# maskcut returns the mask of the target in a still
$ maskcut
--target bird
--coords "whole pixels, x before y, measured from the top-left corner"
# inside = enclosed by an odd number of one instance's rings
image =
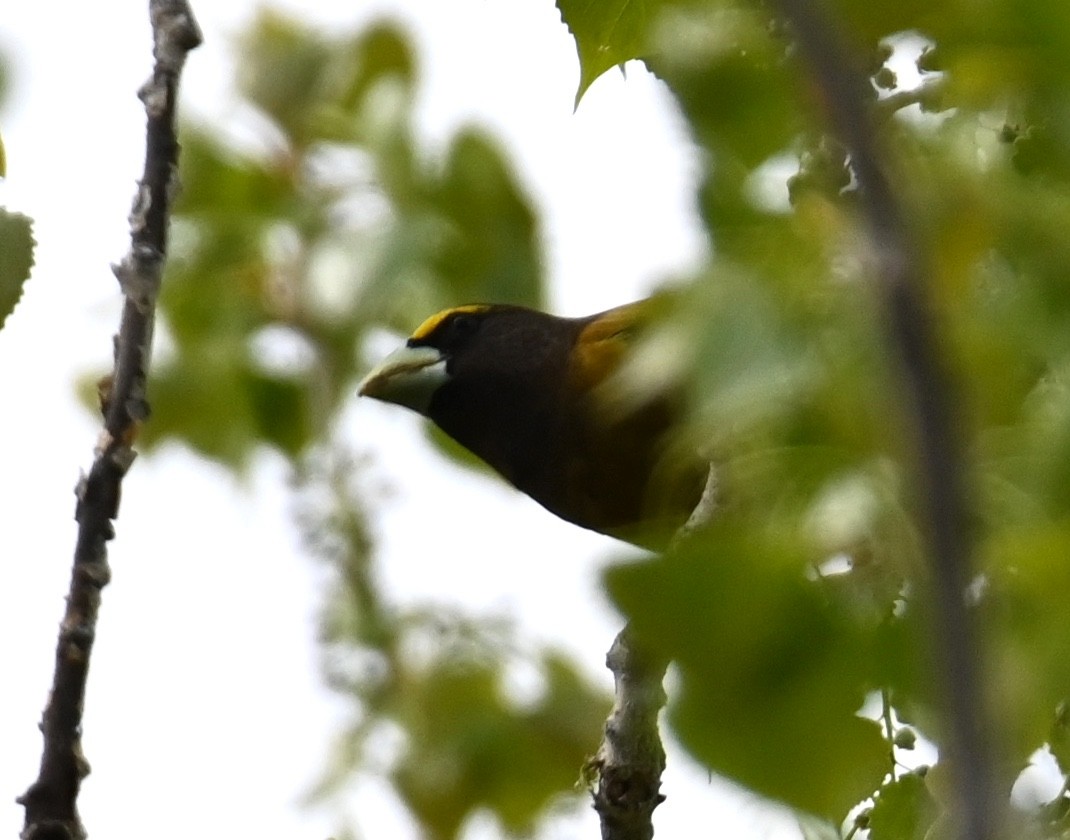
[[[567,522],[653,550],[661,550],[702,498],[709,465],[681,449],[674,434],[682,411],[680,398],[671,389],[659,388],[649,395],[622,397],[618,386],[626,359],[656,320],[661,298],[655,296],[584,317],[568,318],[512,304],[468,304],[446,309],[427,318],[402,345],[373,368],[358,386],[358,394],[405,407],[430,419],[446,434],[488,464],[509,483]]]

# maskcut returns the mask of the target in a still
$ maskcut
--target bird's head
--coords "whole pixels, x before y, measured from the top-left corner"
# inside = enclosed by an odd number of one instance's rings
[[[569,350],[577,331],[573,321],[522,307],[499,304],[471,304],[445,310],[426,319],[413,333],[404,345],[389,355],[366,376],[359,386],[359,394],[404,406],[435,420],[441,408],[465,395],[473,399],[513,396],[521,389],[533,391],[546,387],[546,380],[567,365]]]

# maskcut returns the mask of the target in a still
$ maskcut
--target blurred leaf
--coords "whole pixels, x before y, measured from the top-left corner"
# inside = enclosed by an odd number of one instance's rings
[[[984,617],[991,649],[991,665],[986,681],[997,714],[1003,722],[999,729],[1000,744],[1016,766],[1024,766],[1030,754],[1052,736],[1052,717],[1070,696],[1070,641],[1063,632],[1070,584],[1070,567],[1065,560],[1070,554],[1070,524],[1065,521],[1028,529],[1008,530],[985,545],[982,558],[989,588]]]
[[[776,31],[766,11],[739,3],[687,3],[672,7],[660,18],[653,49],[647,61],[652,70],[669,85],[698,141],[709,150],[731,155],[719,160],[712,176],[725,177],[722,167],[733,169],[737,162],[749,167],[793,146],[803,125],[798,102],[793,97],[798,83],[791,64],[786,61],[787,43],[775,37]]]
[[[509,832],[530,831],[542,811],[560,795],[574,796],[579,768],[596,743],[607,702],[567,662],[548,650],[532,654],[530,664],[545,685],[535,700],[515,701],[502,687],[515,650],[514,633],[431,608],[404,611],[384,597],[377,579],[359,459],[338,457],[332,430],[352,398],[367,335],[383,329],[405,333],[436,309],[476,299],[538,304],[544,299],[537,217],[508,160],[493,140],[479,130],[463,128],[439,150],[421,148],[411,129],[417,65],[406,35],[392,24],[376,23],[359,32],[325,33],[275,13],[262,13],[241,40],[241,91],[265,119],[261,147],[227,145],[201,129],[187,134],[171,259],[161,301],[172,344],[149,384],[155,414],[146,443],[176,438],[237,470],[258,447],[268,445],[289,457],[297,469],[304,503],[301,523],[309,550],[330,561],[335,578],[322,620],[328,683],[352,701],[353,716],[319,792],[343,791],[343,782],[370,769],[389,778],[425,833],[453,837],[473,813],[487,808]],[[406,748],[389,768],[376,763],[375,738],[400,729]]]
[[[583,760],[595,750],[600,726],[609,708],[602,697],[590,689],[566,660],[551,654],[541,663],[548,686],[541,700],[522,708],[502,695],[500,665],[491,658],[481,662],[439,662],[430,670],[407,679],[402,697],[399,721],[409,735],[409,747],[393,775],[400,793],[422,823],[437,837],[456,837],[465,819],[480,807],[490,808],[510,833],[532,831],[536,817],[553,796],[573,790]]]
[[[0,208],[0,329],[8,317],[12,313],[21,297],[24,284],[29,278],[34,259],[33,255],[35,244],[32,232],[32,221],[27,216]]]
[[[177,207],[180,220],[226,225],[250,230],[271,220],[287,216],[299,208],[298,198],[294,193],[296,185],[285,161],[255,158],[228,147],[210,133],[207,126],[189,126],[184,129],[182,155],[180,160],[183,188]]]
[[[267,444],[296,459],[332,422],[332,416],[353,394],[354,381],[365,365],[360,353],[365,335],[377,328],[407,332],[434,310],[479,299],[540,305],[544,296],[537,218],[507,159],[491,139],[475,129],[460,129],[439,159],[418,149],[409,127],[417,67],[405,34],[391,23],[378,22],[359,32],[327,35],[276,13],[263,12],[242,39],[242,90],[283,135],[265,138],[270,151],[258,153],[223,143],[203,129],[191,129],[184,135],[180,194],[161,306],[176,348],[153,375],[155,422],[143,439],[149,446],[168,437],[179,437],[201,452],[239,469],[258,446]],[[296,372],[261,371],[259,335],[273,331],[291,334],[308,357]]]
[[[152,421],[146,425],[143,437],[144,445],[149,448],[181,431],[182,439],[203,454],[235,467],[243,466],[251,449],[257,442],[257,425],[250,399],[249,374],[240,356],[222,352],[194,356],[185,356],[182,366],[160,365],[153,376],[149,391],[153,412]]]
[[[924,776],[917,773],[908,773],[882,787],[870,813],[869,822],[869,840],[924,840],[931,824],[938,814],[938,809],[926,786]]]
[[[668,718],[689,751],[716,771],[821,818],[804,821],[809,836],[824,836],[865,799],[871,838],[945,836],[951,823],[933,801],[948,801],[946,767],[886,782],[892,747],[859,711],[876,690],[889,697],[896,717],[945,749],[924,594],[923,505],[912,482],[918,456],[896,359],[887,353],[885,315],[874,292],[875,251],[845,151],[824,131],[825,105],[782,24],[764,5],[728,1],[559,3],[557,7],[576,41],[581,70],[577,102],[600,73],[638,57],[665,82],[695,148],[696,198],[714,253],[681,287],[636,363],[638,388],[677,388],[689,411],[680,435],[717,463],[719,522],[678,554],[610,570],[607,586],[642,638],[676,661],[681,684]],[[303,469],[331,447],[369,336],[381,330],[404,333],[437,308],[482,299],[541,305],[544,299],[538,220],[518,175],[494,140],[468,127],[437,149],[423,145],[413,129],[418,62],[402,29],[384,22],[350,34],[321,31],[275,13],[263,13],[240,40],[242,93],[260,116],[258,142],[234,147],[198,131],[185,138],[184,188],[163,304],[173,346],[150,387],[155,413],[148,440],[176,437],[237,469],[259,445],[273,446]],[[970,595],[985,641],[984,673],[999,768],[1017,768],[1045,742],[1066,771],[1065,707],[1070,676],[1067,638],[1070,483],[1070,67],[1070,6],[1055,0],[874,4],[831,1],[837,28],[872,81],[882,162],[917,234],[939,352],[951,369],[978,564]],[[533,702],[519,702],[502,690],[511,637],[482,638],[487,622],[460,622],[421,659],[406,648],[414,635],[433,635],[442,615],[399,611],[378,591],[365,501],[376,494],[348,486],[364,473],[348,463],[329,479],[328,521],[310,538],[339,574],[325,621],[332,684],[353,696],[356,721],[340,758],[342,777],[367,758],[363,746],[386,720],[404,730],[407,744],[393,776],[426,833],[452,837],[478,808],[490,809],[508,831],[528,831],[549,798],[570,783],[598,725],[598,699],[549,654],[533,658],[548,690]],[[261,336],[274,330],[296,339],[299,364],[270,365]]]
[[[612,569],[606,580],[611,594],[643,641],[676,662],[680,675],[680,693],[670,704],[670,721],[687,748],[705,765],[759,792],[819,816],[837,819],[876,788],[889,768],[889,748],[876,723],[856,716],[871,684],[872,630],[855,624],[803,576],[807,561],[796,539],[721,524],[676,555]]]
[[[457,301],[489,301],[539,306],[541,302],[541,263],[536,219],[527,199],[520,190],[514,175],[498,147],[483,134],[468,129],[458,134],[448,152],[441,178],[435,186],[432,199],[446,223],[443,239],[433,259],[433,265],[442,279],[450,296]]]
[[[301,21],[274,11],[262,11],[240,40],[239,90],[249,101],[272,119],[294,149],[304,149],[321,140],[368,141],[375,137],[377,97],[388,85],[399,85],[406,95],[416,81],[416,62],[406,36],[395,24],[377,20],[361,31],[332,36],[313,29]]]

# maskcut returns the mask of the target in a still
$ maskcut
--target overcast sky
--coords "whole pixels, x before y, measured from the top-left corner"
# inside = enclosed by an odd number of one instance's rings
[[[124,840],[150,833],[158,840],[198,837],[323,838],[336,826],[330,814],[300,807],[299,801],[322,766],[341,704],[320,686],[314,623],[323,573],[299,550],[281,460],[267,453],[240,486],[220,469],[173,447],[138,461],[127,479],[88,692],[84,744],[93,768],[80,801],[90,836]],[[5,405],[5,476],[0,485],[0,552],[7,582],[0,588],[0,670],[6,687],[0,720],[0,834],[16,837],[23,814],[12,800],[35,778],[41,743],[36,727],[51,678],[54,646],[74,540],[74,484],[91,459],[97,425],[75,402],[71,384],[79,373],[107,366],[119,309],[118,289],[109,268],[127,248],[126,216],[143,158],[144,115],[134,93],[150,70],[150,40],[144,0],[106,3],[26,4],[0,22],[0,50],[12,61],[11,95],[0,115],[10,178],[0,184],[0,205],[33,215],[39,244],[35,276],[0,337]],[[287,5],[332,27],[348,27],[382,13],[407,23],[415,38],[423,71],[417,114],[422,135],[439,145],[464,121],[478,121],[501,135],[542,215],[556,311],[580,315],[636,298],[667,277],[696,263],[706,245],[692,208],[697,163],[667,94],[638,66],[600,79],[573,114],[578,70],[574,47],[550,0],[337,3],[309,1]],[[355,447],[375,457],[377,483],[392,490],[380,500],[382,576],[389,593],[406,602],[463,603],[467,609],[515,618],[529,639],[562,643],[609,686],[601,661],[619,624],[597,590],[597,572],[622,551],[614,542],[558,521],[525,497],[433,460],[419,436],[418,420],[390,406],[354,404],[343,424]],[[691,836],[700,824],[716,836],[759,838],[798,836],[791,819],[707,776],[676,753],[664,782],[669,801],[658,812],[659,836]],[[254,11],[245,0],[194,3],[207,41],[191,58],[183,89],[183,114],[232,128],[241,114],[228,90],[230,37]],[[383,789],[368,783],[355,792],[351,809],[369,837],[414,837]],[[428,536],[464,542],[468,566],[426,567]],[[596,837],[596,820],[587,812],[579,821],[553,823],[547,837]],[[487,821],[475,821],[472,836],[489,836]]]

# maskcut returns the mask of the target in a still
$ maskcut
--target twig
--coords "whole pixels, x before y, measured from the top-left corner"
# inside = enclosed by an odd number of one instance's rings
[[[132,447],[139,424],[148,417],[145,383],[149,363],[155,307],[166,253],[168,219],[174,190],[178,148],[175,132],[175,112],[179,79],[187,53],[201,42],[201,34],[186,0],[150,0],[149,7],[154,39],[154,74],[139,92],[147,113],[146,153],[144,171],[130,216],[131,248],[114,271],[125,298],[119,332],[115,340],[114,368],[102,397],[104,424],[90,472],[78,484],[75,516],[78,527],[70,587],[57,644],[53,684],[41,723],[44,745],[38,778],[18,800],[26,808],[22,840],[82,840],[87,835],[77,812],[77,795],[89,768],[81,749],[81,724],[87,678],[102,588],[110,581],[106,544],[114,535],[112,521],[117,517],[122,479],[135,457]]]
[[[888,744],[890,764],[890,779],[893,784],[896,780],[896,752],[895,731],[892,716],[892,704],[889,690],[885,687],[881,689],[882,710],[881,719],[885,729],[885,737]]]
[[[901,374],[916,436],[918,484],[925,502],[927,546],[933,575],[929,597],[935,645],[944,692],[947,759],[955,781],[955,823],[960,837],[981,840],[995,835],[991,763],[984,733],[976,631],[964,596],[969,574],[970,545],[963,491],[963,467],[954,431],[951,381],[939,357],[935,332],[924,298],[926,279],[919,252],[885,171],[874,123],[872,89],[834,27],[813,0],[775,0],[788,21],[801,54],[808,61],[830,123],[848,151],[859,189],[861,203],[879,259],[879,288],[888,322],[887,341],[900,362]]]
[[[894,92],[877,100],[874,105],[875,111],[874,117],[879,121],[886,121],[897,112],[913,105],[920,105],[923,109],[936,107],[944,95],[946,86],[941,79],[927,79],[913,88]]]
[[[670,544],[670,551],[676,549],[684,542],[689,539],[711,523],[717,510],[718,500],[718,474],[715,465],[711,462],[708,467],[706,481],[700,499],[686,521],[675,533]]]
[[[592,793],[595,809],[600,814],[602,840],[649,840],[653,837],[652,812],[665,798],[660,792],[660,778],[665,766],[665,756],[658,729],[658,715],[667,700],[662,684],[668,663],[651,655],[640,647],[627,625],[617,636],[607,654],[607,666],[615,678],[615,704],[605,724],[603,741],[596,756],[589,762],[588,771],[594,777]]]

